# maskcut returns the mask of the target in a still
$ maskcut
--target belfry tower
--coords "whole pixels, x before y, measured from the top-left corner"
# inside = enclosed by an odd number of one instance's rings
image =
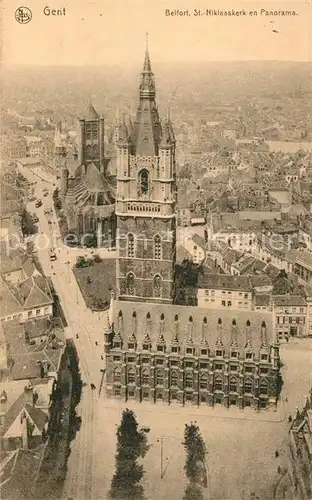
[[[134,124],[122,121],[117,148],[117,191],[116,204],[117,226],[117,296],[118,300],[145,301],[163,303],[172,303],[174,296],[174,272],[176,248],[175,227],[176,176],[175,157],[175,139],[169,115],[161,124],[155,100],[156,94],[154,76],[152,72],[150,58],[146,41],[145,59],[139,87],[139,103]]]

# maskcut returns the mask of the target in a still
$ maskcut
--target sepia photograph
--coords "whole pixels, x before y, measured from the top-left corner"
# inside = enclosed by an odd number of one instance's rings
[[[312,1],[259,1],[123,0],[55,0],[47,5],[41,0],[1,0],[0,222],[0,495],[3,500],[312,500]]]

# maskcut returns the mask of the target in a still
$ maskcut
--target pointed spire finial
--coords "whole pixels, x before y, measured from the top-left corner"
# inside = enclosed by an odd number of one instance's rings
[[[143,69],[143,73],[152,73],[151,64],[149,55],[148,44],[148,34],[146,31],[146,39],[145,56]]]

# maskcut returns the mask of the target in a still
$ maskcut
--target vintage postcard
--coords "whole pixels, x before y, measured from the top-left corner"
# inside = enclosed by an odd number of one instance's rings
[[[0,484],[2,500],[312,500],[312,185],[311,1],[143,0],[1,0],[1,16],[0,327]]]

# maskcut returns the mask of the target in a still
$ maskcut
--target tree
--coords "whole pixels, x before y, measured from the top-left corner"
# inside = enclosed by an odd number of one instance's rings
[[[150,430],[146,428],[138,429],[138,423],[132,410],[127,409],[122,412],[121,423],[117,430],[117,443],[116,466],[115,474],[112,479],[110,494],[111,498],[133,500],[140,500],[144,498],[142,485],[139,484],[144,474],[143,466],[137,463],[138,458],[145,456],[149,448],[146,434]]]
[[[207,482],[205,462],[206,449],[204,441],[200,433],[199,427],[194,422],[189,425],[186,423],[184,433],[184,440],[183,444],[186,452],[186,460],[185,467],[186,475],[189,480],[189,485],[187,486],[183,500],[201,500],[203,497],[201,489],[202,484],[206,486]]]

